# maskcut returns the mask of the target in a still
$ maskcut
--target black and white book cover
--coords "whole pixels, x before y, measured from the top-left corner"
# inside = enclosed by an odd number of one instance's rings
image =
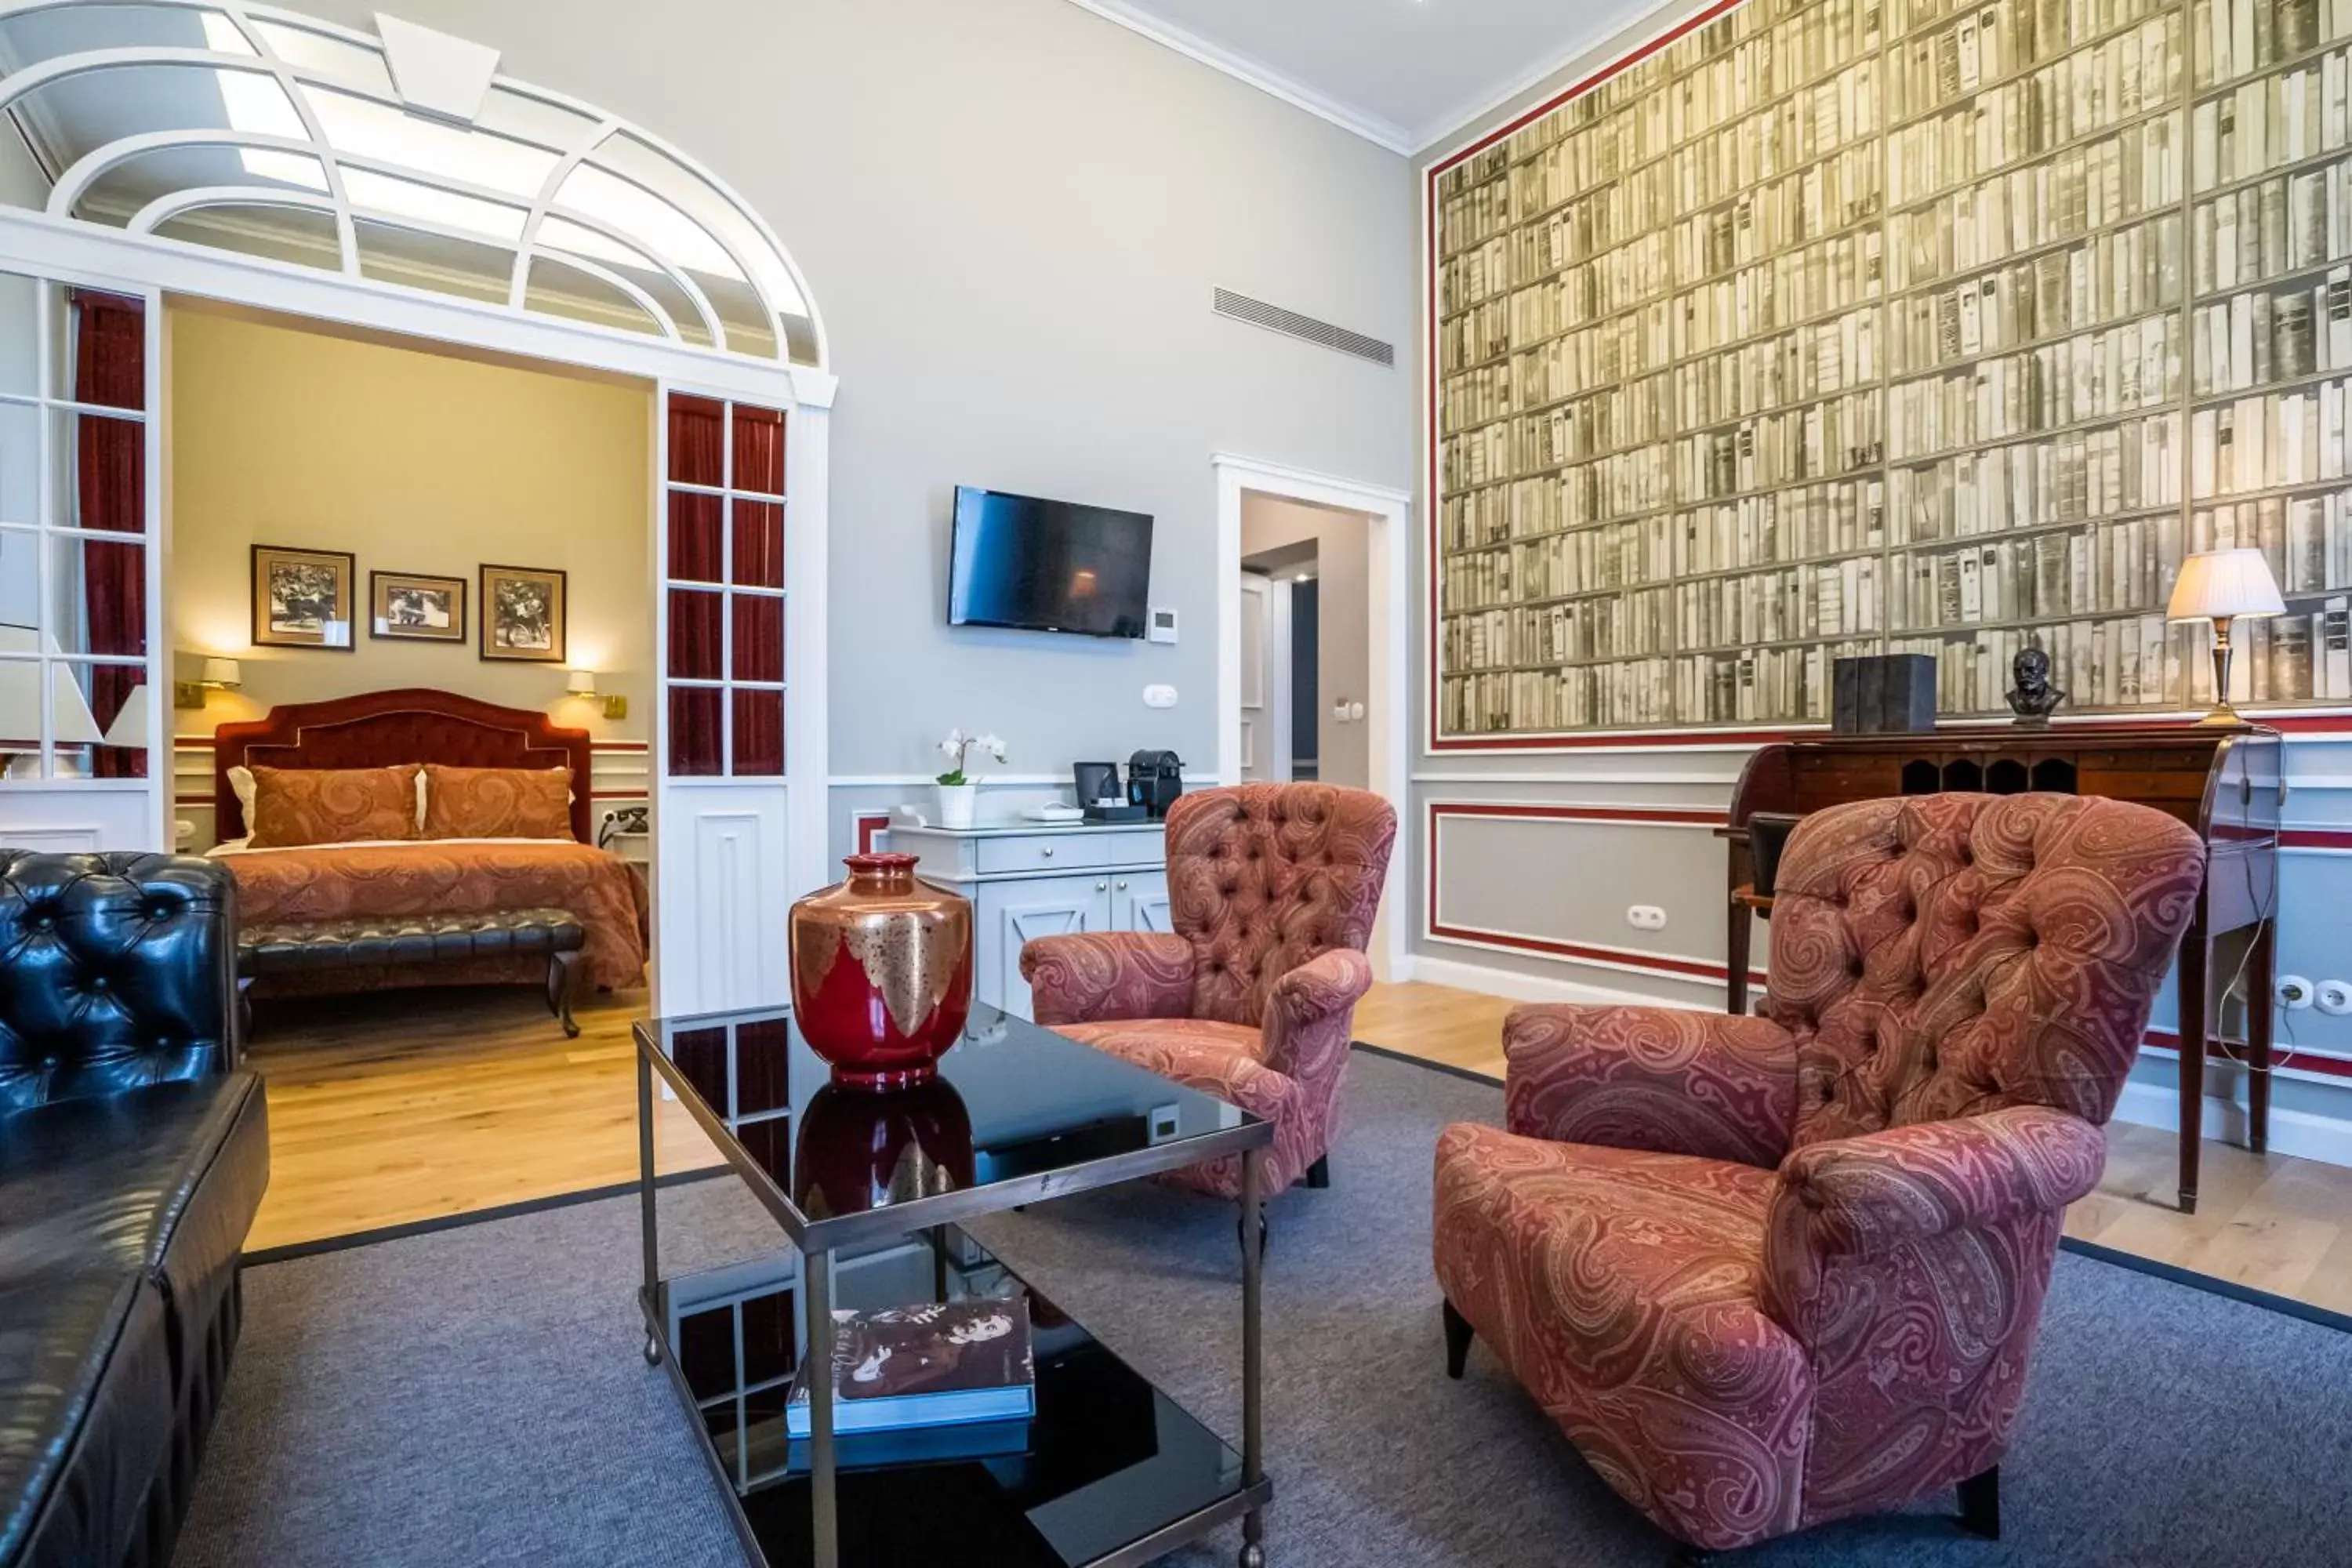
[[[834,1311],[834,1429],[843,1435],[937,1424],[1003,1420],[1034,1415],[1035,1403],[1031,1330],[1025,1301],[984,1300]],[[794,1438],[810,1435],[808,1364],[804,1362],[788,1401],[787,1431]]]

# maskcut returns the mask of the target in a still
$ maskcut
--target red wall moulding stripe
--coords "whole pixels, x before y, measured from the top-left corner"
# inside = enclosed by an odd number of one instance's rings
[[[592,751],[623,752],[644,752],[649,750],[649,742],[642,740],[597,740],[591,741]],[[215,737],[209,735],[173,735],[172,742],[174,749],[207,750],[214,748]]]
[[[856,852],[862,855],[873,853],[875,837],[888,826],[891,815],[887,812],[859,812],[853,815],[853,822],[856,833]]]
[[[2283,847],[2293,848],[2352,851],[2352,830],[2297,828],[2282,830],[2279,842]]]

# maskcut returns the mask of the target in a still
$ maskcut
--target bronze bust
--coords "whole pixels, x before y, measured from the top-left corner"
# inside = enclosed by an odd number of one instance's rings
[[[2066,693],[2052,685],[2050,656],[2039,647],[2030,646],[2021,648],[2012,660],[2013,687],[2005,696],[2016,716],[2015,724],[2026,728],[2047,727],[2051,712],[2065,699]]]

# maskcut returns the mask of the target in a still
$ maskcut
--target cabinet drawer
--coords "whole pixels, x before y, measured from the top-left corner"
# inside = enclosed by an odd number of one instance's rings
[[[981,838],[977,845],[977,867],[980,874],[1090,868],[1107,864],[1110,846],[1098,836],[1075,833],[1061,835],[1044,834]]]

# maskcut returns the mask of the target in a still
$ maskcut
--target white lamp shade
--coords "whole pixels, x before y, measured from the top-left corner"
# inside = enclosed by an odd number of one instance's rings
[[[596,679],[594,672],[583,669],[574,669],[569,672],[567,690],[570,695],[584,697],[596,695]]]
[[[234,689],[241,685],[241,668],[238,659],[224,657],[207,657],[203,661],[201,684],[225,689]]]
[[[2272,616],[2284,614],[2285,606],[2262,551],[2252,548],[2237,548],[2189,555],[2184,561],[2167,611],[2169,620],[2225,620],[2238,616]]]
[[[123,704],[115,720],[105,734],[105,743],[111,746],[144,750],[149,745],[149,734],[147,689],[143,684],[132,688],[124,699]]]

